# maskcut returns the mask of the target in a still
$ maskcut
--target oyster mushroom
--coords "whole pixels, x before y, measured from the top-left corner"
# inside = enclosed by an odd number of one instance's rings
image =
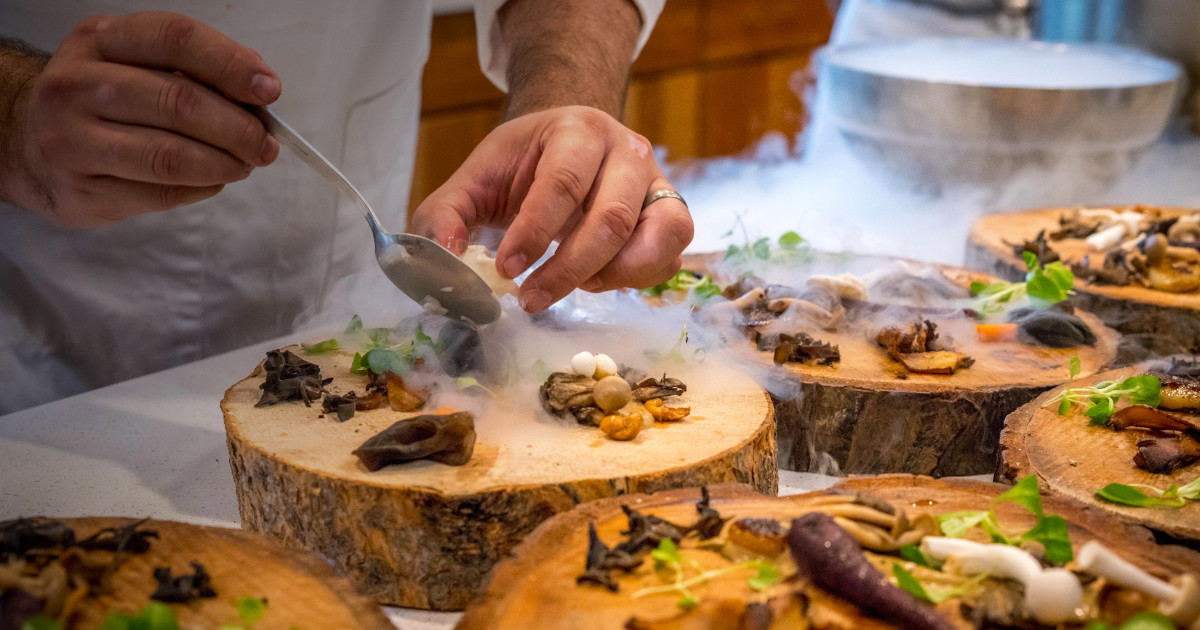
[[[1182,217],[1171,226],[1167,234],[1168,239],[1173,242],[1186,243],[1196,243],[1200,242],[1200,213],[1195,213]]]

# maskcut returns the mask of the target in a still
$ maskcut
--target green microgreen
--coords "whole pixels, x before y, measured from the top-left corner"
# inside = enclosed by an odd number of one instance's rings
[[[665,352],[652,349],[643,350],[643,355],[653,361],[660,363],[672,363],[678,365],[685,365],[689,360],[688,356],[684,354],[684,347],[689,343],[689,337],[687,329],[688,322],[686,318],[679,336],[673,346]],[[707,352],[706,348],[695,348],[691,354],[699,362],[703,362]]]
[[[659,296],[668,291],[680,291],[688,293],[688,300],[694,303],[702,304],[712,298],[720,295],[723,289],[720,285],[716,284],[710,275],[700,275],[687,270],[680,270],[669,280],[661,284],[642,290],[646,295]]]
[[[663,539],[658,546],[650,554],[654,562],[656,571],[669,572],[673,577],[671,583],[655,587],[647,587],[634,592],[631,597],[636,598],[665,593],[678,593],[680,598],[676,603],[681,608],[689,608],[699,603],[700,598],[690,589],[720,576],[743,571],[752,571],[753,575],[747,578],[748,585],[755,590],[764,590],[781,581],[778,569],[770,563],[760,558],[722,568],[704,571],[697,562],[684,556],[675,543],[669,539]],[[685,579],[685,575],[689,569],[698,573]]]
[[[496,397],[493,391],[482,384],[474,377],[468,376],[462,376],[455,379],[456,386],[459,391],[463,391],[472,388],[478,388],[490,396]]]
[[[1160,613],[1147,611],[1135,614],[1115,629],[1111,626],[1099,621],[1093,622],[1087,626],[1085,630],[1175,630],[1176,626],[1171,619]]]
[[[1115,411],[1117,402],[1123,397],[1128,398],[1130,403],[1157,407],[1160,401],[1161,380],[1152,375],[1140,375],[1113,381],[1103,381],[1091,387],[1068,388],[1049,400],[1045,405],[1058,404],[1058,414],[1064,415],[1077,404],[1083,407],[1085,416],[1089,418],[1092,425],[1104,425]]]
[[[1066,522],[1061,516],[1044,514],[1036,476],[1031,475],[1022,479],[1007,491],[993,499],[993,503],[1005,501],[1019,505],[1034,515],[1037,520],[1032,528],[1020,534],[1009,533],[999,522],[994,509],[983,511],[962,511],[943,514],[938,517],[943,534],[949,537],[961,537],[976,526],[981,527],[994,542],[1017,546],[1026,541],[1036,541],[1042,544],[1049,562],[1061,565],[1074,559]]]
[[[766,261],[786,263],[810,261],[813,255],[807,241],[795,231],[784,232],[773,244],[769,237],[762,237],[752,240],[740,213],[735,218],[735,225],[722,235],[723,239],[732,237],[739,229],[743,238],[743,244],[732,244],[726,249],[725,261],[745,263],[759,261]]]
[[[1011,283],[1002,281],[994,283],[972,282],[969,289],[976,299],[975,308],[983,315],[1000,312],[1027,297],[1037,306],[1045,307],[1062,301],[1073,294],[1074,277],[1072,272],[1060,262],[1053,262],[1043,267],[1032,252],[1026,252],[1025,261],[1028,271],[1024,282]]]
[[[1096,495],[1100,498],[1113,503],[1133,507],[1163,507],[1176,508],[1183,507],[1189,501],[1200,501],[1200,476],[1198,478],[1182,486],[1173,483],[1165,489],[1160,489],[1153,486],[1138,484],[1129,485],[1117,483],[1111,483],[1097,490]]]
[[[932,603],[936,605],[944,600],[964,594],[988,576],[986,573],[979,574],[954,587],[926,587],[909,571],[897,563],[894,563],[892,572],[897,582],[897,586],[921,600]]]

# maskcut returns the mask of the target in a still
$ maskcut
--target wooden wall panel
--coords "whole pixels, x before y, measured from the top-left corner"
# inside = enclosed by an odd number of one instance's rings
[[[778,131],[792,138],[802,129],[807,116],[795,89],[813,51],[827,41],[833,19],[824,0],[670,0],[634,68],[624,118],[627,125],[666,149],[672,161],[739,153],[754,144],[765,132]],[[462,14],[435,17],[431,52],[423,80],[423,105],[411,208],[447,179],[499,119],[504,97],[478,70],[473,15]]]

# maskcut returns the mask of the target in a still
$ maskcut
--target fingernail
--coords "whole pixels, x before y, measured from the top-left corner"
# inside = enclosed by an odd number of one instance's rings
[[[527,268],[527,256],[524,254],[516,254],[509,257],[503,264],[503,271],[508,278],[514,278],[522,273]]]
[[[602,281],[598,278],[592,278],[580,285],[580,288],[585,291],[594,292],[600,289],[602,285]]]
[[[279,95],[281,87],[280,80],[275,76],[263,73],[258,73],[252,79],[252,91],[261,100],[268,103],[274,101]]]
[[[273,137],[269,135],[264,139],[260,152],[260,159],[263,165],[271,164],[279,154],[279,145],[277,140]]]
[[[523,310],[532,313],[541,312],[550,306],[551,302],[551,297],[549,293],[543,290],[537,289],[527,291],[523,291],[519,300],[519,303]]]

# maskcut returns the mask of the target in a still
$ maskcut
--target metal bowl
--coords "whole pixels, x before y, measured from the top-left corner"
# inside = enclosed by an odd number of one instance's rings
[[[1027,41],[940,38],[846,45],[823,52],[819,88],[827,93],[831,119],[856,155],[907,182],[929,188],[959,183],[1000,184],[1023,169],[1036,168],[1060,173],[1064,169],[1104,181],[1121,176],[1163,131],[1175,103],[1181,72],[1176,64],[1130,48],[1095,44],[1057,44]]]

